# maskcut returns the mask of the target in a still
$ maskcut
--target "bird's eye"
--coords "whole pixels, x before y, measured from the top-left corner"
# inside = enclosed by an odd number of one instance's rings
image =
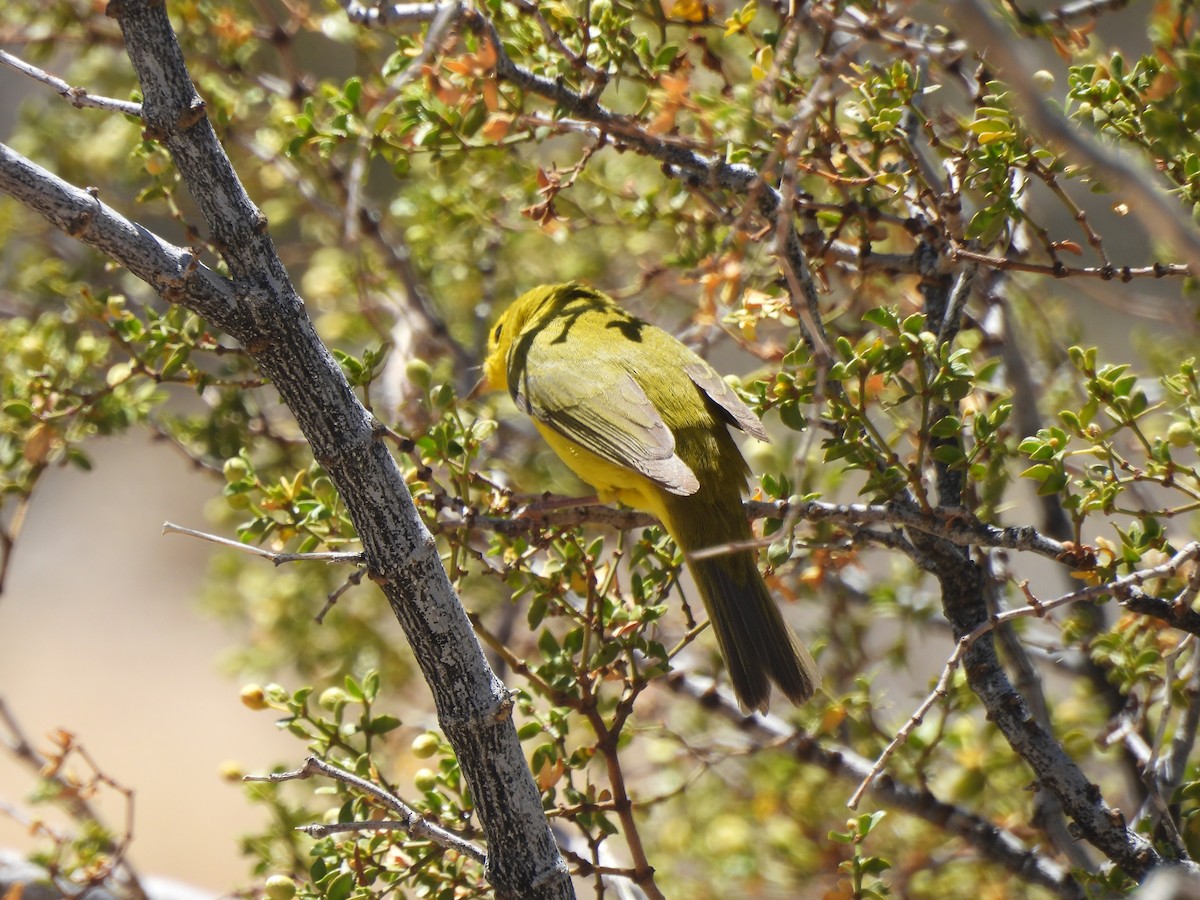
[[[493,342],[498,342],[500,338],[503,329],[503,325],[504,324],[500,323],[495,327],[492,338]]]

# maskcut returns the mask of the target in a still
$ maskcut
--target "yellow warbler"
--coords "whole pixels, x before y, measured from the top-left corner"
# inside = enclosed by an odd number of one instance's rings
[[[579,283],[540,286],[519,297],[501,316],[490,334],[484,375],[491,388],[506,389],[563,461],[607,502],[616,501],[654,514],[688,557],[688,565],[699,588],[739,698],[746,708],[766,710],[773,681],[792,702],[803,702],[814,693],[815,664],[783,620],[757,568],[753,552],[744,548],[697,559],[691,554],[750,540],[753,536],[740,502],[750,472],[726,426],[731,424],[761,440],[768,440],[761,423],[711,366],[666,332],[627,313],[606,295]]]

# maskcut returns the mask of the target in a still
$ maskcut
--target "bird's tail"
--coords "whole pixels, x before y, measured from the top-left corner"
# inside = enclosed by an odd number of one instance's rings
[[[758,569],[753,555],[746,550],[729,554],[694,560],[689,565],[704,601],[735,690],[744,709],[767,711],[772,681],[793,703],[800,704],[812,697],[817,679],[815,662],[785,622]]]

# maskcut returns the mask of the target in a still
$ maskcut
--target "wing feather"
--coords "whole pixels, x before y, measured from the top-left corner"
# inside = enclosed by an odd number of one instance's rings
[[[717,372],[700,358],[696,357],[686,365],[685,370],[693,382],[715,403],[728,415],[730,422],[744,432],[764,442],[769,442],[769,438],[759,418],[737,395]]]
[[[564,360],[563,344],[535,342],[528,347],[518,371],[510,372],[510,388],[519,407],[532,417],[605,460],[640,473],[674,494],[688,497],[700,488],[694,471],[677,455],[674,435],[644,391],[628,372],[622,372],[614,379],[609,375],[607,384],[599,384],[581,369],[579,359]],[[595,366],[592,371],[605,371],[605,367]]]

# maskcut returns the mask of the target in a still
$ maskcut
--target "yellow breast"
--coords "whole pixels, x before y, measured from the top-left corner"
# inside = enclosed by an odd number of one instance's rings
[[[602,503],[618,501],[628,506],[649,512],[665,522],[665,512],[662,501],[663,490],[649,479],[634,470],[613,463],[582,447],[548,426],[535,421],[535,427],[555,452],[578,477],[595,489]]]

